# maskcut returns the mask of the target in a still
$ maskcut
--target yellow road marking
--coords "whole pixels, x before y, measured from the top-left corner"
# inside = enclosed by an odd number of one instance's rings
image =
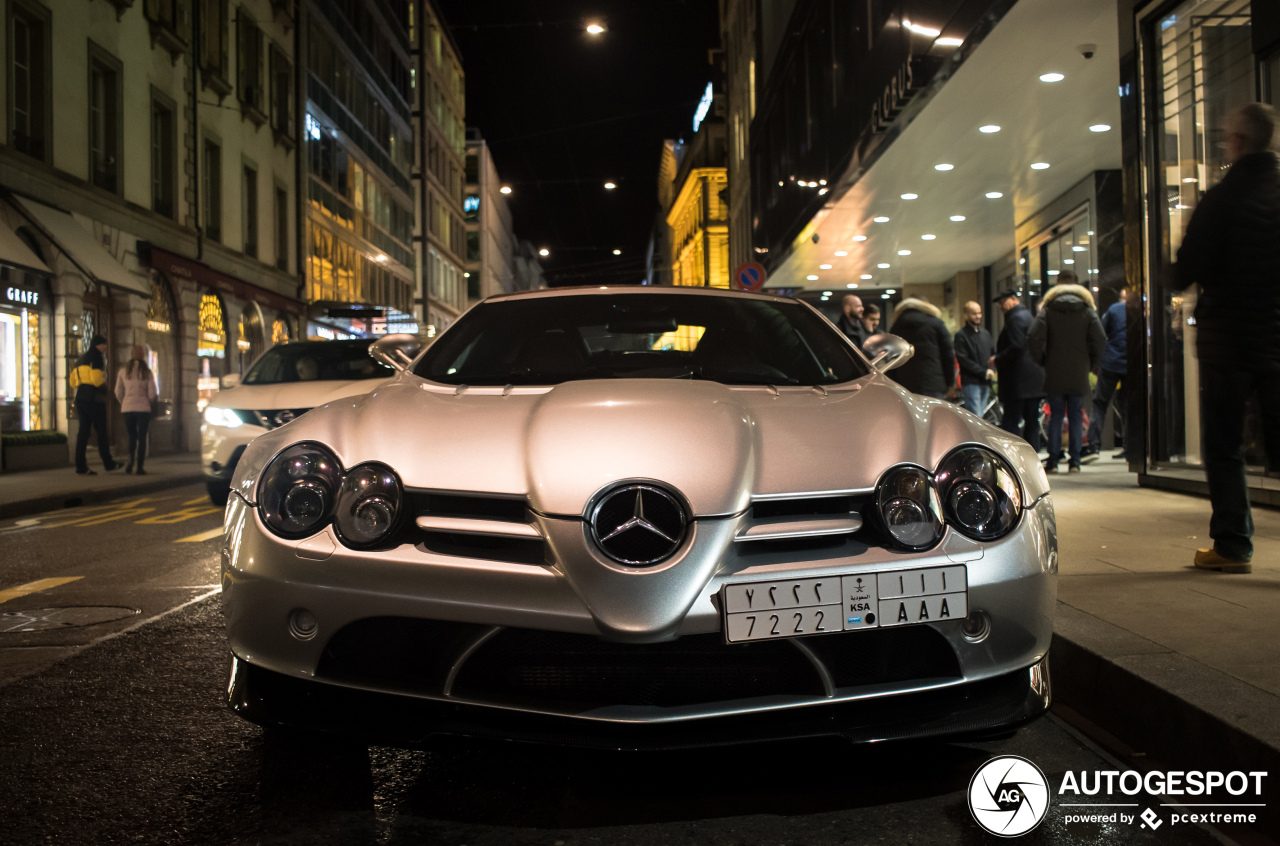
[[[201,542],[216,538],[223,534],[223,527],[220,526],[211,530],[176,540],[175,543],[196,542]]]
[[[190,506],[186,508],[164,514],[153,515],[134,522],[140,524],[159,524],[163,525],[181,522],[204,515],[222,512],[224,508],[207,505],[203,507]]]
[[[127,501],[112,503],[100,506],[84,507],[76,509],[70,513],[62,512],[51,520],[47,520],[39,524],[46,528],[69,526],[91,526],[139,515],[154,511],[154,507],[142,507],[143,503],[163,501],[169,497],[143,497]]]
[[[207,495],[203,495],[187,501],[182,504],[187,506],[210,502]]]
[[[74,577],[46,578],[15,587],[0,591],[0,604],[30,594],[46,590],[84,578],[80,576]]]

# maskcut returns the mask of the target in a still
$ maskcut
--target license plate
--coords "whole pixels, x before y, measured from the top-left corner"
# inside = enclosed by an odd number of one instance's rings
[[[968,614],[966,568],[962,565],[833,575],[829,577],[727,584],[722,590],[723,628],[728,642],[741,642],[963,619]]]

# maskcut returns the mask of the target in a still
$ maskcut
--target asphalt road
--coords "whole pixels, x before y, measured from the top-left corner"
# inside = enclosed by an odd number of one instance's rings
[[[0,831],[2,844],[405,844],[578,846],[582,844],[941,844],[998,842],[975,825],[964,797],[976,769],[995,754],[1019,754],[1039,764],[1055,789],[1065,772],[1118,768],[1056,719],[1044,718],[1006,741],[971,745],[919,744],[855,747],[827,740],[673,753],[602,753],[456,741],[411,751],[337,743],[301,745],[279,742],[224,710],[226,653],[216,592],[217,539],[193,540],[217,528],[218,520],[194,488],[0,525]],[[1020,840],[1025,843],[1212,844],[1221,840],[1198,827],[1166,824],[1156,832],[1133,825],[1066,822],[1070,809],[1054,803],[1041,827]],[[128,609],[127,617],[75,626],[71,607]],[[15,587],[75,577],[46,589],[14,595]]]

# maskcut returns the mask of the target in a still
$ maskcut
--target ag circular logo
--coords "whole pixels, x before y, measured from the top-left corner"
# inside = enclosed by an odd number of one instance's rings
[[[968,804],[975,820],[986,832],[1003,837],[1016,837],[1030,832],[1042,821],[1048,810],[1050,795],[1047,779],[1039,767],[1027,759],[1017,756],[1001,756],[992,759],[979,768],[971,780],[968,793]]]

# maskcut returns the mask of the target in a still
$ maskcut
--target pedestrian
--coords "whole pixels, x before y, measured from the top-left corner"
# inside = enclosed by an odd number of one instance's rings
[[[147,451],[149,426],[153,404],[158,395],[154,374],[145,360],[146,352],[142,345],[133,345],[131,352],[131,358],[127,366],[120,369],[116,381],[115,394],[120,403],[128,435],[129,458],[125,469],[125,473],[135,473],[135,467],[137,475],[145,475],[144,462]]]
[[[838,328],[860,349],[868,336],[862,323],[864,308],[862,301],[857,295],[849,294],[842,299],[842,314],[837,323]]]
[[[904,364],[892,372],[892,378],[913,392],[940,399],[944,399],[955,383],[955,357],[951,336],[936,307],[921,298],[906,298],[896,307],[891,332],[912,344],[915,350],[914,355]]]
[[[121,466],[112,459],[106,425],[107,413],[106,365],[105,356],[108,344],[102,335],[93,335],[88,350],[80,356],[69,378],[71,386],[76,389],[74,404],[79,422],[75,451],[76,473],[80,475],[96,475],[95,471],[89,469],[87,461],[87,448],[91,430],[96,432],[99,453],[105,470],[110,472]]]
[[[1276,115],[1270,107],[1256,102],[1230,113],[1226,122],[1226,158],[1231,167],[1216,185],[1201,197],[1184,234],[1174,270],[1179,288],[1200,285],[1195,314],[1203,453],[1212,509],[1209,533],[1213,548],[1197,550],[1193,563],[1199,568],[1238,573],[1251,572],[1253,524],[1248,493],[1243,445],[1246,401],[1255,393],[1261,410],[1268,471],[1280,470],[1280,185],[1280,167],[1270,149],[1275,131]]]
[[[1044,370],[1029,357],[1026,347],[1027,333],[1034,319],[1029,309],[1021,304],[1018,291],[1010,289],[997,294],[991,301],[1004,313],[1004,325],[997,340],[995,360],[998,394],[1003,407],[1001,428],[1015,435],[1020,434],[1034,449],[1039,450],[1039,424],[1040,406],[1043,395]]]
[[[881,310],[876,304],[866,304],[864,308],[862,322],[865,332],[866,337],[869,338],[878,333],[878,329],[881,319]]]
[[[1027,335],[1027,348],[1033,360],[1044,367],[1044,391],[1048,398],[1050,412],[1045,472],[1057,473],[1061,453],[1061,436],[1064,414],[1068,425],[1068,472],[1080,472],[1083,442],[1083,410],[1086,397],[1090,394],[1089,374],[1099,368],[1107,337],[1096,312],[1092,294],[1087,288],[1076,283],[1077,278],[1072,271],[1062,271],[1056,284],[1046,293]]]
[[[995,343],[988,330],[982,327],[983,310],[979,303],[971,301],[964,305],[965,323],[954,337],[954,348],[960,374],[962,405],[971,412],[981,417],[985,411],[990,395],[990,383],[995,374],[992,368],[994,360]]]
[[[1102,431],[1113,396],[1116,401],[1118,416],[1125,407],[1126,395],[1123,385],[1127,369],[1127,303],[1130,293],[1127,285],[1121,289],[1118,301],[1110,306],[1101,317],[1101,323],[1107,339],[1098,371],[1098,377],[1085,447],[1081,455],[1081,463],[1089,463],[1100,457]],[[1124,452],[1118,452],[1113,458],[1124,458]]]

